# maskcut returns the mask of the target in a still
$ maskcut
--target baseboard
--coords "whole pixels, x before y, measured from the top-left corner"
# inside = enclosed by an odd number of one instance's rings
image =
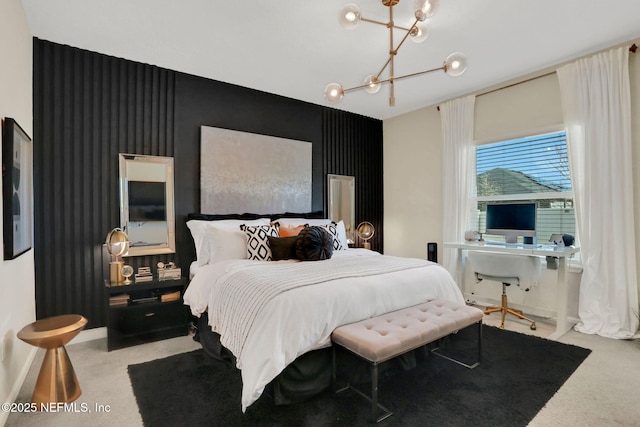
[[[68,345],[71,345],[89,341],[100,339],[107,338],[107,327],[101,327],[99,328],[95,328],[81,331],[76,337],[70,341]]]
[[[15,382],[14,383],[7,398],[7,402],[11,403],[15,401],[22,387],[37,353],[38,349],[37,347],[31,348]],[[10,412],[0,411],[0,426],[4,426],[8,419]]]

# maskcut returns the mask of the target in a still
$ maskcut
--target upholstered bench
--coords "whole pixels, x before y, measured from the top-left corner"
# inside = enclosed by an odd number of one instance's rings
[[[481,357],[481,334],[483,312],[479,309],[462,304],[444,300],[433,300],[428,302],[336,328],[331,335],[334,346],[333,357],[333,380],[336,393],[351,388],[372,402],[372,422],[378,422],[390,416],[392,412],[378,403],[378,365],[381,363],[425,345],[433,343],[449,335],[477,323],[478,331],[478,346],[477,361],[469,365],[439,353],[439,346],[430,351],[435,354],[460,364],[468,368],[473,368],[479,365]],[[335,345],[342,347],[371,363],[371,397],[348,385],[338,391],[337,387],[337,365]],[[378,407],[384,411],[378,418]]]

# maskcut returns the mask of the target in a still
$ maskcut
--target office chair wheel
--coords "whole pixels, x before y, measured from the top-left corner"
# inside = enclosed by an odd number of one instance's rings
[[[530,329],[532,330],[536,330],[537,328],[535,324],[536,323],[532,324],[531,323]]]

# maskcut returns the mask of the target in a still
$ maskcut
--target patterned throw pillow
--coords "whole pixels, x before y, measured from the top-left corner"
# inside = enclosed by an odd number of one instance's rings
[[[278,227],[266,225],[260,226],[249,226],[241,225],[240,229],[246,233],[248,239],[247,244],[247,258],[251,260],[272,261],[272,254],[268,240],[268,236],[278,237]]]
[[[344,249],[339,237],[337,225],[334,221],[331,224],[319,226],[321,227],[328,231],[329,233],[333,238],[333,246],[334,250],[342,250]]]

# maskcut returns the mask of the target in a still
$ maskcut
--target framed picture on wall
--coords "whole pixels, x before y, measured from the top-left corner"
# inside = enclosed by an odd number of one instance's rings
[[[2,178],[3,212],[4,260],[13,259],[26,252],[32,247],[33,236],[32,181],[32,141],[13,118],[4,118],[2,125]]]

